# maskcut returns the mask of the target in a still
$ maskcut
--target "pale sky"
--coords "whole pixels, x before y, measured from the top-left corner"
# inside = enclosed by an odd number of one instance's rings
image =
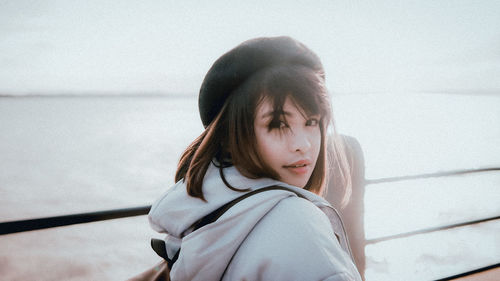
[[[500,92],[500,1],[432,0],[405,1],[391,0],[366,1],[332,0],[298,1],[153,1],[104,1],[98,0],[76,1],[64,0],[31,1],[0,1],[0,94],[44,93],[48,94],[108,92],[115,93],[197,93],[204,75],[214,61],[225,52],[245,40],[261,36],[289,35],[305,43],[319,55],[325,67],[329,90],[339,93],[423,91]]]

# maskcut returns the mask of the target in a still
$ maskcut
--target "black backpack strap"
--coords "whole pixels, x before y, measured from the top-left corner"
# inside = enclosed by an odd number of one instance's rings
[[[228,210],[233,206],[239,202],[249,197],[262,192],[274,190],[283,190],[291,192],[297,195],[298,197],[306,199],[303,195],[297,192],[290,188],[285,187],[276,185],[273,185],[251,191],[225,204],[202,218],[191,225],[190,229],[194,231],[202,227],[214,222]],[[181,249],[178,250],[172,259],[168,257],[164,240],[156,239],[152,238],[151,241],[151,246],[156,253],[161,257],[167,261],[169,269],[171,269],[173,265],[178,258]]]
[[[168,258],[167,252],[166,250],[165,241],[160,239],[152,238],[151,241],[151,246],[156,253],[161,257],[167,260]]]
[[[151,246],[156,253],[166,261],[169,269],[171,269],[173,265],[178,258],[180,250],[181,249],[178,250],[172,259],[169,258],[167,254],[165,242],[164,240],[152,238],[151,241]]]
[[[272,185],[274,186],[270,186],[254,190],[243,195],[231,201],[220,207],[204,217],[194,223],[190,228],[194,231],[204,226],[214,222],[228,210],[233,206],[239,202],[249,197],[259,193],[274,190],[283,190],[295,193],[298,196],[305,199],[303,195],[289,188],[276,185]]]

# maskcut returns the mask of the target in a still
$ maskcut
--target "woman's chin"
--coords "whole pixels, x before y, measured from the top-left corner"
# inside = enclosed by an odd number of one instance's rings
[[[307,179],[295,178],[282,178],[279,180],[287,184],[295,186],[300,188],[304,188],[306,185],[308,181],[308,177]]]

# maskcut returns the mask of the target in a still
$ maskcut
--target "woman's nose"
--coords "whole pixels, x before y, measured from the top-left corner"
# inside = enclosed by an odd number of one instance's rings
[[[311,148],[311,142],[308,136],[305,132],[293,132],[295,133],[291,135],[290,146],[291,150],[295,152],[295,151],[306,152]]]

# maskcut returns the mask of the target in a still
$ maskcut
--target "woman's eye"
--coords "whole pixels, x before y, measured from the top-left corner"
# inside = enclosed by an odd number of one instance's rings
[[[289,126],[285,121],[279,120],[274,120],[276,121],[272,121],[269,125],[269,130],[275,129],[279,129],[282,130],[288,128]]]
[[[315,118],[312,118],[306,121],[306,126],[315,126],[319,125],[319,120]]]

